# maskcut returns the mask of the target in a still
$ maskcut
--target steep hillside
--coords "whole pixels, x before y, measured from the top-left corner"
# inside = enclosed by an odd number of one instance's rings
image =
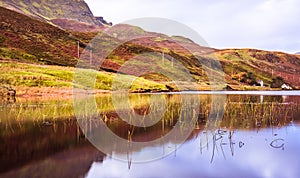
[[[4,8],[0,7],[0,57],[5,58],[37,63],[53,64],[62,65],[75,65],[77,61],[76,56],[77,52],[77,39],[73,38],[71,34],[49,24],[31,18]]]
[[[110,25],[102,18],[98,18],[94,17],[87,4],[82,0],[58,0],[54,1],[40,0],[3,0],[0,2],[0,6],[2,6],[22,13],[39,19],[45,21],[50,22],[59,26],[63,28],[72,30],[77,24],[82,26],[84,24],[89,26],[93,26],[93,28],[88,28],[83,30],[84,31],[89,29],[94,30],[105,25]],[[81,30],[80,28],[76,30]]]

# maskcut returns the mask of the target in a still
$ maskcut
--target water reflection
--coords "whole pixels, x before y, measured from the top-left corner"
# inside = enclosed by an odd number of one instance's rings
[[[297,156],[300,148],[298,137],[300,133],[299,126],[295,129],[289,126],[278,129],[263,129],[258,132],[256,131],[235,130],[234,133],[229,131],[214,143],[210,143],[202,147],[200,137],[192,139],[187,142],[173,154],[165,158],[158,161],[141,164],[132,164],[130,170],[127,169],[127,163],[114,160],[115,159],[106,158],[103,163],[94,163],[86,177],[177,177],[298,177],[300,173],[298,167],[300,162]],[[280,138],[285,142],[280,142],[277,148],[269,145]],[[131,154],[139,154],[137,151]],[[276,136],[271,132],[276,133]]]
[[[300,146],[299,138],[300,134],[300,96],[272,96],[248,95],[228,95],[225,107],[225,112],[223,118],[214,122],[208,119],[212,109],[211,103],[213,98],[209,95],[190,95],[191,100],[194,96],[200,101],[199,110],[193,124],[194,130],[181,147],[177,139],[166,140],[153,145],[136,148],[132,146],[132,142],[144,142],[162,138],[172,130],[176,124],[180,123],[182,130],[189,124],[180,119],[182,101],[179,95],[163,95],[167,102],[169,109],[158,123],[148,127],[134,126],[121,119],[118,112],[135,113],[143,116],[156,109],[149,102],[149,95],[130,95],[131,109],[119,108],[116,112],[110,95],[105,95],[96,98],[98,109],[98,117],[85,120],[84,127],[79,127],[75,118],[71,99],[60,101],[55,100],[47,101],[6,102],[0,103],[0,177],[30,177],[34,174],[38,177],[175,177],[289,177],[298,177],[300,173],[298,167],[300,163],[297,157]],[[115,160],[94,148],[84,136],[82,130],[94,135],[93,128],[98,128],[102,124],[121,138],[128,141],[125,145],[112,145],[116,148],[111,149],[111,140],[106,140],[107,148],[112,150],[111,154],[123,155],[125,162]],[[134,157],[150,154],[154,151],[160,151],[163,158],[159,160],[142,164],[137,164],[133,161]],[[218,126],[215,130],[207,130],[209,124]],[[169,155],[169,150],[174,148],[176,150]],[[84,99],[81,107],[85,106]],[[119,146],[125,149],[118,149]]]

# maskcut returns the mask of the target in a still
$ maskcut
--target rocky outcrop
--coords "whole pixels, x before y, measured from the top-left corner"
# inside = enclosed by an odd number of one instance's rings
[[[103,17],[95,17],[97,21],[103,24],[111,26],[113,25],[112,22],[107,22],[106,19],[105,21]]]

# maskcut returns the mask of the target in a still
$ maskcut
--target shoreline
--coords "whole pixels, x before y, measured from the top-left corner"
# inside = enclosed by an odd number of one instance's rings
[[[15,87],[16,93],[16,98],[40,98],[64,98],[64,99],[73,97],[74,93],[73,88],[57,88],[45,87],[41,88],[35,87],[24,87],[18,88],[20,87]],[[94,90],[90,91],[86,90],[80,90],[80,93],[85,94],[109,94],[112,92],[108,90]]]
[[[44,87],[15,87],[16,93],[16,98],[26,99],[33,98],[53,98],[66,99],[71,98],[74,96],[74,92],[78,92],[79,94],[88,95],[110,94],[114,91],[108,90],[85,90],[81,89],[77,90],[73,90],[73,88],[64,88]],[[259,94],[261,91],[261,94],[272,92],[281,93],[279,92],[288,93],[299,92],[300,90],[281,90],[268,88],[264,88],[264,90],[256,90],[258,89],[250,90],[196,90],[174,91],[156,91],[156,90],[149,92],[140,92],[142,91],[134,92],[130,92],[133,93],[147,93],[151,94],[156,93],[172,93],[177,94],[175,93],[192,94],[192,93],[199,94],[241,94],[252,93]]]

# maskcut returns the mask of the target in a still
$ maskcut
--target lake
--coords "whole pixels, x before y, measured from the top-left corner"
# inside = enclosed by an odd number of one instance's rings
[[[248,177],[300,177],[300,161],[299,157],[300,143],[300,99],[299,92],[288,91],[264,92],[231,92],[192,92],[149,94],[104,94],[96,97],[90,96],[79,96],[74,99],[18,99],[14,101],[0,100],[0,177],[86,177],[90,178],[103,177]]]

